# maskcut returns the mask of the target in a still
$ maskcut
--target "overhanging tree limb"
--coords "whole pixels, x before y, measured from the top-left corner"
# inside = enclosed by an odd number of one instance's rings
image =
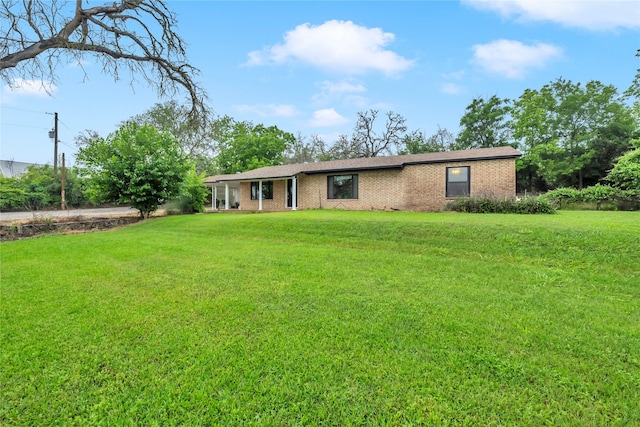
[[[0,0],[0,17],[2,23],[0,37],[0,77],[11,85],[15,75],[39,80],[56,82],[55,69],[63,59],[76,61],[81,64],[86,55],[94,55],[102,64],[103,70],[118,80],[120,67],[127,67],[133,75],[139,74],[163,96],[173,95],[179,90],[185,90],[188,94],[193,113],[200,115],[205,112],[205,93],[193,79],[200,71],[187,62],[184,43],[176,31],[177,19],[162,0],[127,0],[83,9],[81,0],[76,0],[73,8],[58,0]]]

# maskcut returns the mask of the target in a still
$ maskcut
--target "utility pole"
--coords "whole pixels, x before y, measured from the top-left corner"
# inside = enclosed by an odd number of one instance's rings
[[[56,111],[54,114],[54,167],[53,165],[54,171],[54,176],[58,175],[57,174],[58,151],[58,114]]]
[[[61,179],[61,209],[66,209],[65,192],[65,178],[66,174],[65,161],[65,153],[62,153],[62,158]]]

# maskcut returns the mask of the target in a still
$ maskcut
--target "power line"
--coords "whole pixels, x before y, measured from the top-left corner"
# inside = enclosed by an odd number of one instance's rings
[[[71,145],[63,141],[59,141],[59,143],[64,145],[70,148],[75,150],[77,147]]]
[[[12,107],[3,105],[0,105],[0,108],[5,109],[9,109],[19,111],[29,112],[39,114],[51,114],[43,111],[38,111],[21,108],[16,107]]]
[[[59,124],[60,123],[66,128],[70,131],[72,131],[72,129],[68,126],[61,120],[59,120]]]
[[[34,126],[18,124],[12,123],[0,122],[3,126],[13,126],[31,128],[40,129],[49,130],[49,128]]]

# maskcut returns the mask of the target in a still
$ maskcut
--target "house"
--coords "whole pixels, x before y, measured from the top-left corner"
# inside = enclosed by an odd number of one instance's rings
[[[257,211],[280,211],[302,209],[388,210],[419,211],[438,211],[443,209],[449,201],[462,196],[491,196],[499,198],[516,198],[516,175],[515,160],[522,155],[514,147],[501,147],[421,154],[341,160],[265,167],[241,173],[213,176],[205,179],[205,186],[212,188],[212,208]]]
[[[27,172],[27,171],[30,166],[34,166],[38,167],[42,165],[33,163],[19,162],[11,160],[0,160],[0,176],[11,178],[16,177]]]

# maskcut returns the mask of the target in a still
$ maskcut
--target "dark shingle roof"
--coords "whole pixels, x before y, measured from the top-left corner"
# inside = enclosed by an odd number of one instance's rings
[[[308,174],[381,169],[400,169],[407,165],[450,162],[513,158],[520,157],[521,153],[511,146],[454,151],[407,155],[351,159],[309,163],[271,166],[261,168],[241,173],[211,176],[205,179],[205,183],[211,183],[229,181],[247,181],[261,179],[274,179],[290,177],[302,173]]]

